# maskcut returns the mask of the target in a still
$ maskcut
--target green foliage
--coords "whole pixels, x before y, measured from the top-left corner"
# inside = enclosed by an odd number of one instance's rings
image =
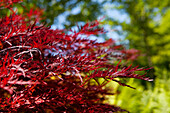
[[[159,1],[151,0],[124,0],[126,1],[120,0],[116,0],[117,7],[113,2],[113,8],[118,9],[120,13],[127,14],[131,22],[129,22],[117,20],[111,17],[108,17],[108,20],[104,21],[108,24],[113,28],[118,25],[122,27],[122,31],[118,34],[124,35],[126,40],[128,40],[128,44],[129,48],[133,48],[137,49],[141,51],[141,55],[133,62],[137,65],[142,66],[151,66],[155,69],[149,72],[149,75],[156,79],[154,81],[152,84],[144,83],[141,81],[137,82],[137,83],[132,80],[129,81],[129,84],[133,84],[137,88],[135,92],[133,89],[119,87],[120,93],[117,97],[117,105],[119,105],[123,108],[127,109],[133,113],[170,113],[170,91],[169,87],[170,81],[170,42],[170,30],[169,32],[170,24],[170,7],[169,9],[170,4],[170,0],[157,0]]]
[[[121,107],[128,110],[132,113],[169,113],[170,111],[170,91],[170,80],[169,78],[166,82],[166,84],[164,80],[158,79],[155,80],[155,86],[153,90],[151,87],[147,90],[144,90],[144,87],[139,84],[138,85],[135,81],[134,83],[134,79],[131,79],[129,82],[130,85],[136,86],[137,89],[135,90],[128,88],[119,87],[120,92],[121,91],[117,98],[117,100],[116,104]]]
[[[170,2],[167,0],[160,1],[148,0],[138,0],[134,1],[128,0],[124,1],[120,0],[117,0],[118,4],[120,4],[116,8],[125,13],[129,15],[130,21],[129,23],[125,22],[120,22],[119,20],[115,20],[111,19],[113,21],[111,25],[113,26],[117,25],[121,25],[121,26],[123,30],[122,32],[126,32],[126,39],[129,40],[129,47],[137,49],[141,51],[141,55],[137,61],[136,62],[135,60],[136,64],[140,64],[140,66],[148,65],[149,66],[153,66],[155,70],[156,71],[156,68],[169,70],[170,68],[170,59],[169,61],[170,53],[170,34],[169,30],[170,26],[169,19],[170,21],[170,11],[169,6]],[[157,74],[156,75],[157,71],[155,75],[160,77],[161,73]]]

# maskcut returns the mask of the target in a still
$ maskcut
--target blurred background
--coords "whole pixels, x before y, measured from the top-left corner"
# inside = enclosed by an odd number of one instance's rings
[[[153,82],[149,82],[133,79],[126,80],[129,84],[136,88],[136,90],[126,87],[122,87],[115,83],[108,84],[108,87],[114,89],[116,95],[108,97],[107,103],[114,104],[128,110],[132,113],[170,113],[170,0],[25,0],[20,4],[16,4],[14,10],[21,14],[26,15],[32,19],[35,18],[48,25],[51,25],[51,29],[72,29],[76,30],[76,25],[83,25],[87,22],[101,19],[101,23],[100,27],[104,27],[107,33],[99,36],[94,36],[88,37],[93,40],[97,40],[98,42],[102,42],[110,38],[112,38],[117,41],[118,44],[123,44],[128,49],[136,49],[140,51],[140,56],[129,63],[135,66],[144,67],[153,67],[153,69],[147,72],[147,76],[149,76],[155,80]],[[3,8],[0,13],[0,17],[11,13]],[[38,16],[30,17],[33,14]]]

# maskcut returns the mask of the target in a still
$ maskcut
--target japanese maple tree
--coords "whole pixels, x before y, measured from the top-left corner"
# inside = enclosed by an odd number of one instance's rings
[[[18,0],[1,0],[0,9],[6,8],[12,11],[10,16],[6,16],[0,19],[0,112],[43,112],[58,113],[62,112],[69,113],[83,113],[90,112],[88,113],[106,112],[111,113],[121,111],[119,112],[127,111],[115,106],[102,103],[106,95],[112,95],[104,86],[110,81],[115,81],[121,85],[131,87],[124,82],[121,81],[122,78],[135,78],[149,81],[150,79],[144,75],[139,75],[134,72],[139,71],[147,70],[147,69],[129,66],[127,67],[121,66],[121,60],[134,58],[131,51],[126,51],[122,45],[116,45],[114,41],[111,39],[103,43],[99,43],[96,41],[87,39],[91,35],[95,35],[106,32],[104,30],[98,27],[99,23],[98,21],[91,22],[79,27],[79,31],[69,30],[69,35],[66,30],[53,30],[43,25],[37,24],[38,20],[33,22],[28,20],[32,13],[28,13],[28,16],[18,14],[12,10],[12,4],[20,1]],[[101,82],[99,78],[103,78],[105,80]]]

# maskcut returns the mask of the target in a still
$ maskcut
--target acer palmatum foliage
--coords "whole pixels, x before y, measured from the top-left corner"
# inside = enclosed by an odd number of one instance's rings
[[[66,30],[52,30],[42,25],[38,26],[36,25],[36,21],[31,24],[29,20],[25,22],[26,18],[13,12],[11,15],[0,19],[0,112],[5,112],[66,112],[70,113],[75,112],[79,113],[88,112],[92,113],[103,112],[110,112],[127,111],[113,105],[103,104],[103,102],[105,95],[110,95],[107,89],[102,88],[111,80],[117,82],[121,85],[131,87],[125,83],[121,82],[121,78],[135,78],[149,81],[150,79],[142,75],[135,74],[136,71],[142,71],[146,69],[136,67],[132,68],[131,66],[127,67],[121,66],[121,60],[127,58],[135,58],[120,45],[117,46],[112,39],[102,43],[87,39],[89,35],[104,33],[104,30],[98,27],[99,23],[98,21],[91,22],[79,27],[79,31],[69,31],[73,33],[66,34]],[[101,84],[100,78],[106,79]],[[87,37],[82,39],[82,35]],[[90,81],[95,80],[95,84]],[[112,61],[108,60],[112,57]],[[119,60],[119,64],[115,62]],[[12,3],[12,0],[9,5],[9,7]],[[1,4],[1,6],[5,7]]]

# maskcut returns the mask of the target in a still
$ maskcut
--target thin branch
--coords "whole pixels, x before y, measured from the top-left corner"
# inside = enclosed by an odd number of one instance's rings
[[[73,67],[73,69],[78,73],[75,75],[78,75],[80,79],[81,83],[83,83],[83,80],[80,73],[79,72],[76,67]]]
[[[0,51],[0,53],[6,51],[10,49],[19,48],[31,48],[31,46],[11,46],[13,47],[9,47],[4,49]]]

